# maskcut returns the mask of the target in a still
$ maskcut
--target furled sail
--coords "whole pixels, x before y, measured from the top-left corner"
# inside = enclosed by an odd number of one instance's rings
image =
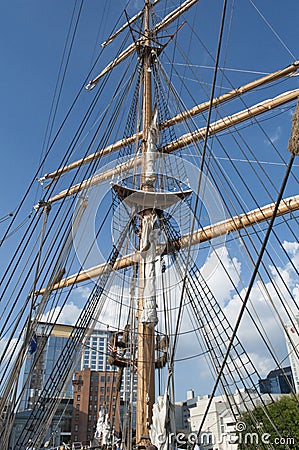
[[[163,396],[158,396],[158,402],[155,403],[153,407],[153,422],[151,426],[150,433],[150,437],[152,444],[156,446],[158,450],[166,450],[173,447],[172,439],[175,434],[176,428],[174,405],[170,402],[169,396],[166,391]]]
[[[144,230],[142,234],[141,245],[141,254],[144,261],[144,278],[143,301],[143,310],[141,316],[141,322],[147,323],[154,327],[158,323],[156,301],[156,276],[155,272],[156,254],[156,247],[159,230],[154,228],[157,217],[154,211],[153,213],[144,217],[144,223],[143,221]]]

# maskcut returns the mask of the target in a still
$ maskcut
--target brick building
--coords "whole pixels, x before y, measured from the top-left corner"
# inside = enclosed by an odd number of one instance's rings
[[[107,372],[93,371],[87,368],[81,371],[76,371],[73,381],[74,392],[73,413],[71,440],[74,442],[82,442],[83,445],[93,439],[95,432],[99,414],[101,407],[108,413],[110,422],[114,428],[115,434],[119,436],[120,426],[120,397],[116,390],[115,384],[116,376],[113,372]]]

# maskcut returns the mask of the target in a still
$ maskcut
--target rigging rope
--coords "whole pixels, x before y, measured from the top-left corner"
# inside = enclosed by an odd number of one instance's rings
[[[108,259],[111,270],[100,277],[77,321],[72,334],[71,338],[69,338],[60,355],[55,366],[40,395],[40,401],[45,407],[43,414],[44,420],[41,425],[36,431],[33,441],[35,445],[40,444],[42,438],[54,415],[59,397],[59,393],[63,389],[76,366],[76,362],[72,359],[84,340],[84,337],[87,329],[91,332],[92,317],[101,311],[105,302],[104,289],[109,280],[111,273],[113,273],[113,266],[119,254],[120,247],[127,237],[127,229],[124,229],[123,233],[118,243],[118,247],[114,247]],[[36,419],[40,417],[40,411],[38,407],[32,411],[22,433],[15,444],[17,450],[21,446],[27,436],[30,429],[30,424],[33,425]]]
[[[217,388],[228,358],[237,332],[239,328],[240,323],[247,305],[251,291],[258,273],[259,267],[261,262],[272,230],[272,226],[274,223],[279,204],[282,198],[284,190],[286,186],[292,166],[295,156],[293,153],[290,158],[289,164],[284,178],[281,187],[272,216],[261,249],[253,272],[242,304],[240,311],[235,324],[233,332],[222,363],[209,400],[205,411],[202,418],[198,431],[199,436],[201,432],[212,402],[212,400],[216,392]]]
[[[236,195],[237,190],[234,186],[230,186],[231,182],[231,176],[226,175],[224,171],[221,167],[216,160],[216,167],[218,167],[222,175],[221,179],[217,173],[218,181],[213,177],[212,178],[216,185],[222,185],[222,189],[225,193],[225,187],[222,180],[223,176],[227,181],[230,189],[233,195],[241,206],[242,206],[239,201],[238,197]],[[256,203],[256,199],[253,195],[247,184],[243,181],[243,177],[237,170],[237,174],[244,184],[245,187],[249,194],[253,199],[257,207],[260,206]],[[260,182],[264,187],[266,192],[268,192],[272,201],[273,201],[273,197],[270,194],[263,180],[257,173],[253,167],[254,172],[257,176]],[[263,174],[269,179],[276,192],[276,187],[274,183],[269,174],[262,167]],[[222,143],[217,139],[218,143],[220,144],[225,153],[229,158],[229,153],[225,149]],[[287,225],[290,231],[294,236],[296,240],[296,235],[293,230],[287,222]],[[245,144],[251,153],[252,153],[247,143],[246,143],[242,137],[242,140]],[[219,194],[223,197],[224,204],[226,203],[222,193]],[[244,155],[245,157],[245,154],[241,147],[239,147]],[[248,210],[248,206],[247,209],[243,209],[244,213]],[[232,165],[236,171],[236,167],[233,163]],[[236,214],[238,210],[234,209],[234,213]],[[250,235],[248,231],[245,232],[248,236]],[[274,234],[276,238],[276,233],[274,233]],[[287,256],[288,260],[289,258],[288,254]],[[236,140],[234,141],[238,144]],[[280,240],[279,243],[281,245]]]
[[[79,9],[74,28],[70,42],[69,49],[66,57],[67,48],[70,37],[77,4],[77,1],[75,2],[69,26],[68,30],[65,44],[61,61],[57,78],[50,110],[43,143],[42,147],[42,151],[40,157],[40,177],[42,173],[43,165],[41,168],[41,163],[43,160],[43,155],[46,149],[49,145],[51,136],[53,129],[61,95],[68,67],[68,65],[72,51],[79,22],[83,6],[83,0],[82,0]],[[59,81],[61,77],[62,73],[62,78],[59,87]],[[65,61],[65,65],[63,70],[64,59]],[[54,104],[56,96],[56,103]]]
[[[201,330],[208,350],[213,356],[212,363],[214,366],[214,371],[218,372],[220,365],[220,358],[224,357],[227,341],[230,337],[229,332],[232,333],[233,329],[228,322],[220,307],[201,274],[193,260],[188,275],[188,281],[186,289],[187,296],[189,297],[195,316],[201,324]],[[251,408],[244,402],[244,406],[248,413],[255,406],[254,397],[252,397],[250,389],[256,384],[251,376],[255,375],[260,378],[257,372],[237,337],[230,356],[230,365],[227,366],[227,372],[223,374],[223,379],[219,380],[226,395],[233,414],[236,418],[236,413],[240,415],[239,405],[235,403],[233,392],[230,391],[230,385],[227,378],[232,378],[231,386],[236,387],[238,392],[242,396],[241,392],[238,387],[238,384],[242,384],[247,392],[248,398],[251,402]],[[182,278],[184,271],[185,261],[180,252],[177,256],[180,258],[182,267],[175,259],[175,261]],[[173,233],[173,228],[168,228],[169,233],[169,237],[172,241],[176,237]],[[256,392],[264,409],[266,406],[264,399]],[[275,429],[277,428],[265,410],[270,421]],[[245,382],[246,378],[250,381],[248,386]],[[249,373],[248,364],[253,372]],[[194,304],[197,298],[198,307]],[[234,372],[236,373],[237,379],[234,378]],[[238,346],[242,350],[239,354]],[[222,336],[226,336],[226,341]],[[219,346],[221,342],[223,347]]]
[[[210,125],[212,108],[212,103],[214,96],[215,87],[217,74],[218,70],[218,65],[220,56],[220,52],[225,21],[225,15],[228,1],[224,0],[223,3],[222,15],[219,34],[218,41],[216,60],[213,81],[213,86],[211,91],[210,102],[210,106],[208,111],[208,115],[206,127],[206,130],[208,130]],[[206,132],[202,151],[200,169],[200,173],[198,183],[197,193],[195,202],[194,213],[191,229],[191,235],[193,232],[195,224],[195,217],[199,199],[199,193],[201,186],[201,184],[207,146],[208,133]],[[186,262],[185,275],[183,279],[183,285],[181,293],[180,303],[180,307],[176,327],[176,331],[178,328],[182,311],[183,296],[186,282],[186,277],[188,272],[188,268],[189,262],[191,245],[189,245],[188,250],[188,254]],[[170,368],[173,365],[174,355],[177,343],[177,339],[175,336],[172,353],[170,359]]]
[[[280,36],[278,34],[273,27],[261,12],[257,7],[253,0],[249,0],[249,1],[254,8],[270,29],[285,49],[290,55],[295,60],[296,59],[294,55],[284,42]]]

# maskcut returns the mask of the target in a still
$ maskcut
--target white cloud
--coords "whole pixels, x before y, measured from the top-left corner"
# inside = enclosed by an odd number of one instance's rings
[[[229,299],[231,294],[234,290],[234,285],[238,286],[241,269],[241,264],[236,257],[231,258],[226,247],[221,247],[221,248],[213,251],[209,256],[200,271],[214,296],[221,305]]]
[[[15,361],[17,356],[18,355],[21,348],[23,341],[23,337],[18,337],[20,338],[13,338],[9,341],[5,338],[1,338],[0,341],[0,356],[2,361],[1,364],[0,374],[10,369]]]
[[[283,245],[284,249],[291,255],[296,257],[295,258],[297,262],[297,267],[299,263],[299,243],[297,242],[292,242],[284,241],[282,245]]]
[[[270,370],[275,368],[276,363],[270,355],[257,330],[257,327],[267,340],[278,359],[284,359],[287,355],[285,340],[283,329],[283,325],[287,320],[287,316],[284,306],[292,314],[294,311],[293,303],[289,293],[278,275],[282,276],[290,291],[295,296],[299,294],[299,289],[296,283],[296,278],[294,268],[291,263],[287,263],[283,267],[271,268],[272,280],[264,285],[259,281],[255,283],[252,289],[250,297],[249,309],[257,326],[256,328],[247,311],[244,315],[238,331],[238,336],[252,357],[253,361],[258,369],[262,371],[262,375],[266,375]],[[234,295],[223,310],[233,325],[241,307],[241,299],[245,297],[246,289],[242,289],[240,296]],[[299,245],[294,242],[284,242],[283,246],[292,257],[292,261],[294,265],[298,259],[299,253]],[[289,360],[285,360],[283,365],[287,365]],[[273,286],[272,282],[276,284],[276,288]],[[279,296],[282,296],[283,304]]]
[[[282,284],[279,274],[281,275],[295,298],[299,301],[299,288],[294,267],[298,267],[299,249],[299,244],[295,242],[284,242],[283,246],[291,258],[293,265],[289,262],[276,269],[272,268],[272,280],[264,285],[257,279],[252,289],[248,306],[253,318],[246,311],[242,319],[237,335],[254,365],[258,374],[263,378],[276,367],[276,362],[267,348],[259,332],[265,337],[267,343],[278,360],[282,361],[282,366],[288,366],[287,353],[283,325],[287,318],[284,308],[272,283],[274,280],[279,293],[283,296],[284,304],[288,306],[289,311],[293,311],[292,301],[288,292]],[[241,273],[241,264],[237,257],[230,258],[227,250],[221,249],[221,260],[224,267],[218,263],[217,254],[212,253],[202,268],[201,273],[206,277],[210,288],[220,304],[229,323],[234,326],[246,293],[246,288],[241,289],[239,296],[234,290],[232,284],[227,278],[226,269],[237,285],[240,274],[242,279],[247,274]],[[207,393],[211,390],[212,380],[208,373],[208,367],[203,357],[193,360],[194,367],[193,386],[201,395]],[[195,334],[182,336],[183,342],[179,346],[179,357],[183,357],[184,352],[187,356],[201,352],[199,346],[196,342]],[[184,393],[181,389],[191,387],[185,384],[189,379],[185,381],[185,375],[181,372],[178,378],[179,395],[183,398]],[[270,302],[275,304],[276,312]],[[282,317],[282,324],[279,319],[278,314]],[[188,319],[184,319],[188,324]]]
[[[273,364],[273,359],[264,355],[259,354],[255,352],[251,354],[249,351],[248,355],[252,361],[258,373],[262,376],[268,374],[274,368]]]
[[[266,140],[264,141],[266,145],[271,145],[271,143],[274,144],[280,139],[282,133],[282,129],[281,126],[278,126],[271,136],[270,135],[269,140]]]
[[[78,293],[80,297],[84,299],[88,299],[92,291],[90,287],[84,286],[78,286],[74,291],[77,295]]]
[[[82,310],[83,309],[79,307],[72,302],[68,303],[70,304],[66,304],[62,309],[59,305],[53,309],[49,310],[47,313],[42,316],[41,321],[47,322],[51,322],[52,323],[58,321],[58,323],[61,323],[69,325],[74,325],[76,322]]]

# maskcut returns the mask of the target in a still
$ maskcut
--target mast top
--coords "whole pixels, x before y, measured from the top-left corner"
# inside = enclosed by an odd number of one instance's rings
[[[135,42],[134,42],[128,47],[117,57],[104,68],[99,74],[87,84],[85,88],[89,91],[95,88],[100,79],[132,54],[139,49],[140,45],[144,42],[145,38],[146,37],[142,36]],[[170,13],[159,23],[153,27],[152,26],[151,33],[154,34],[158,34],[194,5],[200,0],[187,0],[177,8]],[[150,2],[149,0],[145,0],[145,4],[144,13],[147,8],[152,8],[159,1]],[[120,33],[116,32],[113,36],[115,37]],[[108,40],[110,43],[110,38]],[[125,29],[126,27],[122,28]]]

